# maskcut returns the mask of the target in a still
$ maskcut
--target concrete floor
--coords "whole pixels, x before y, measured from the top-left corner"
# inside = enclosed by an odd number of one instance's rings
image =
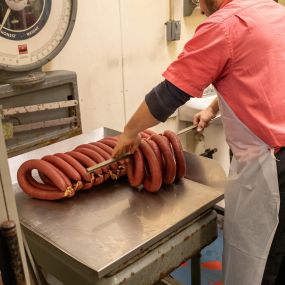
[[[201,255],[202,253],[201,260],[201,285],[223,285],[222,279],[222,259],[223,237],[223,233],[220,228],[218,231],[218,238],[211,244],[207,247],[202,250]],[[170,274],[183,285],[191,285],[191,259],[181,265],[178,269]]]

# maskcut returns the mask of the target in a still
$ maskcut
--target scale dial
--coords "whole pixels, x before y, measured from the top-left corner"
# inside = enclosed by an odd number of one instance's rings
[[[77,5],[77,1],[73,0],[0,0],[0,69],[11,71],[28,71],[40,67],[56,56],[64,46],[70,35],[74,25]]]

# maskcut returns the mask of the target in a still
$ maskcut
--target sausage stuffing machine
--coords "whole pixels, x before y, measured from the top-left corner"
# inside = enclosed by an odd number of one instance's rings
[[[81,144],[96,141],[106,136],[115,136],[118,132],[105,128],[101,128],[89,133],[76,136],[65,140],[9,159],[9,163],[13,186],[16,196],[16,200],[23,231],[36,262],[45,272],[49,273],[67,285],[81,284],[114,285],[128,285],[177,284],[163,279],[167,274],[179,266],[184,261],[192,257],[192,285],[200,284],[199,267],[199,253],[201,249],[212,242],[217,237],[217,218],[213,208],[215,204],[223,198],[223,185],[225,174],[221,167],[213,160],[185,152],[187,173],[185,178],[171,185],[165,186],[156,193],[150,193],[144,190],[132,189],[123,177],[116,181],[111,181],[80,193],[72,198],[53,202],[33,199],[29,197],[19,189],[16,176],[17,169],[25,161],[32,158],[37,158],[57,152],[66,152]]]

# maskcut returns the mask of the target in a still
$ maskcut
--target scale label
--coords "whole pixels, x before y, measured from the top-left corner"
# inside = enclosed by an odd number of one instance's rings
[[[28,52],[28,49],[27,44],[21,44],[23,45],[18,45],[18,50],[20,55],[25,54],[29,53]]]

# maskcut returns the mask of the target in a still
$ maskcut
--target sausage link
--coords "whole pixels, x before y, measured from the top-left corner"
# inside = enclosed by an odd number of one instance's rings
[[[72,186],[75,192],[82,189],[83,185],[83,182],[81,181],[81,177],[79,173],[73,168],[74,170],[77,174],[79,179],[77,180],[70,175],[71,177],[67,177],[69,178],[73,180],[75,180],[71,182],[73,183]],[[53,182],[48,179],[44,174],[39,171],[38,172],[39,176],[44,183],[44,184],[54,186]],[[65,169],[63,169],[63,173],[67,174],[67,176],[68,176],[68,173],[66,173]],[[69,167],[73,167],[69,164],[68,163]],[[55,155],[52,156],[55,157]],[[56,156],[57,158],[59,157],[57,156]]]
[[[79,149],[79,147],[83,147],[88,148],[96,152],[101,155],[104,159],[105,160],[107,160],[111,158],[111,154],[110,154],[99,146],[98,146],[94,144],[88,143],[90,144],[83,144],[78,147]],[[112,163],[111,165],[110,163],[110,167],[112,170],[116,170],[117,168],[117,163]],[[76,147],[75,151],[77,149]],[[112,153],[112,150],[111,151]]]
[[[140,132],[139,134],[142,139],[147,139],[151,136],[150,135],[144,132]]]
[[[165,164],[165,167],[163,175],[163,183],[166,184],[171,184],[175,180],[176,170],[175,160],[169,142],[167,138],[157,134],[151,137],[152,140],[156,142],[159,147],[160,150]]]
[[[105,138],[99,141],[100,142],[110,147],[111,149],[111,153],[109,154],[112,154],[112,149],[116,146],[117,142],[116,140],[110,139],[110,137],[106,138]],[[126,161],[122,159],[123,160],[119,160],[117,163],[120,165],[125,165],[126,163]]]
[[[179,179],[185,176],[186,172],[186,163],[182,147],[181,143],[179,139],[175,133],[169,130],[166,131],[162,134],[167,137],[171,144],[174,154],[176,162],[176,178]]]
[[[112,152],[112,148],[109,146],[99,141],[95,142],[88,143],[91,145],[97,146],[105,151],[111,156]]]
[[[47,185],[50,185],[55,187],[55,186],[52,181],[47,178],[44,174],[39,171],[38,172],[39,176],[43,183]]]
[[[49,162],[60,170],[69,178],[73,180],[77,181],[81,180],[81,177],[77,170],[63,159],[57,156],[53,155],[46,155],[48,156],[44,156],[42,159]]]
[[[48,184],[43,184],[37,181],[32,175],[32,169],[31,171],[26,173],[26,177],[30,184],[31,184],[39,189],[44,190],[58,190],[55,185],[55,183],[52,179],[51,181],[52,185]],[[66,184],[66,187],[72,188],[72,183],[68,177],[60,170],[57,168],[52,164],[50,164],[50,168],[55,170],[62,178],[63,179],[65,184]],[[47,179],[50,181],[48,177]],[[70,194],[72,194],[71,192]],[[38,172],[39,174],[39,171]]]
[[[53,186],[50,184],[41,183],[35,180],[31,173],[32,172],[27,172],[25,175],[25,177],[28,183],[34,187],[40,190],[53,191],[57,191],[59,190],[55,187],[57,186]]]
[[[90,167],[95,165],[96,163],[95,161],[86,155],[82,153],[75,151],[71,151],[66,153],[69,154],[74,158],[84,165],[86,167]],[[101,184],[104,180],[104,178],[102,174],[102,169],[97,169],[95,172],[95,174],[99,176],[97,180],[97,184],[99,180]],[[91,180],[92,185],[94,182],[94,180]],[[84,186],[83,189],[89,189]],[[89,186],[90,185],[86,186],[89,187]]]
[[[67,163],[71,165],[77,170],[80,175],[82,179],[80,179],[89,182],[93,179],[92,178],[91,174],[88,173],[85,167],[84,168],[80,162],[79,162],[74,158],[70,155],[66,153],[56,153],[55,156],[57,156],[61,158],[67,162]]]
[[[17,175],[18,181],[21,187],[20,183],[24,180],[26,179],[26,173],[30,172],[34,169],[36,169],[41,172],[50,179],[59,190],[64,191],[65,191],[68,186],[66,182],[62,176],[58,173],[50,163],[39,159],[34,159],[26,161],[22,164],[18,170]]]
[[[159,190],[161,186],[162,182],[162,177],[161,170],[159,166],[159,163],[153,150],[148,143],[144,140],[142,140],[139,147],[142,152],[146,162],[148,171],[147,176],[145,172],[145,174],[143,182],[143,185],[146,190],[150,192],[155,192]]]
[[[84,183],[82,190],[87,190],[93,187],[94,183],[94,181],[96,180],[92,179],[92,182]]]
[[[108,137],[110,138],[105,138],[100,140],[99,142],[101,142],[107,145],[113,149],[116,145],[117,143],[117,141],[112,139],[113,138]]]
[[[99,163],[104,162],[105,160],[102,156],[93,150],[92,150],[89,148],[79,147],[81,148],[77,148],[76,151],[86,155],[96,162],[96,164]],[[94,181],[94,185],[97,185],[105,181],[109,178],[109,166],[105,166],[100,169],[103,176],[103,181],[101,178],[102,177],[100,173],[100,178],[99,177]],[[98,173],[97,169],[94,173]]]
[[[89,157],[96,162],[95,163],[95,164],[100,163],[104,161],[105,161],[103,157],[99,154],[93,150],[89,149],[90,148],[78,147],[80,148],[76,148],[76,152],[79,152]],[[109,167],[107,166],[105,167],[104,167],[100,170],[106,173],[108,173],[109,169]]]
[[[112,158],[111,154],[108,153],[103,149],[96,145],[87,144],[89,145],[87,146],[89,146],[99,153],[105,160],[111,159]],[[117,163],[113,163],[109,165],[112,170],[116,170],[118,166],[117,167]]]
[[[29,184],[27,180],[24,180],[20,179],[21,181],[19,184],[25,193],[34,198],[40,199],[43,200],[58,200],[67,197],[64,191],[57,191],[41,190]]]
[[[115,180],[119,178],[121,176],[126,174],[126,170],[125,169],[123,173],[122,171],[122,167],[125,168],[125,162],[122,160],[119,161],[111,164],[112,170],[110,173],[111,178]],[[104,143],[99,141],[95,142],[90,143],[90,145],[97,147],[107,152],[111,159],[112,149],[112,148]]]
[[[98,176],[93,179],[92,182],[88,183],[85,183],[82,189],[83,190],[88,190],[92,188],[94,186],[101,184],[105,181],[105,177],[103,175],[99,177]]]
[[[144,177],[144,161],[143,156],[140,149],[138,147],[134,153],[134,155],[130,157],[127,161],[127,172],[128,180],[131,186],[136,187],[142,184]]]
[[[60,199],[66,197],[70,197],[74,195],[74,191],[64,178],[51,164],[45,161],[37,159],[32,159],[34,160],[29,160],[23,163],[19,168],[17,172],[17,177],[19,185],[25,193],[35,198],[47,200],[55,200]],[[31,175],[32,169],[36,169],[41,172],[53,182],[57,188],[56,190],[45,190],[41,184],[41,188],[36,187],[29,182],[29,179],[37,183],[38,183]]]
[[[157,134],[156,132],[150,129],[146,129],[145,131],[144,129],[144,133],[148,134],[150,136]]]
[[[72,156],[74,158],[85,167],[90,167],[96,164],[96,162],[92,159],[86,155],[76,151],[70,151],[65,153],[68,154]],[[101,175],[102,173],[102,171],[98,171],[100,172]]]
[[[101,141],[96,141],[98,142],[89,143],[91,144],[99,147],[106,151],[110,156],[111,157],[113,149],[108,145]],[[124,160],[120,160],[120,162],[119,160],[116,164],[118,168],[118,165],[122,165],[122,164],[124,165],[125,164]],[[113,145],[114,145],[113,141],[112,144]]]
[[[164,164],[161,152],[156,142],[150,139],[151,140],[146,140],[147,142],[152,148],[154,152],[159,163],[160,168],[162,173],[164,173]]]

